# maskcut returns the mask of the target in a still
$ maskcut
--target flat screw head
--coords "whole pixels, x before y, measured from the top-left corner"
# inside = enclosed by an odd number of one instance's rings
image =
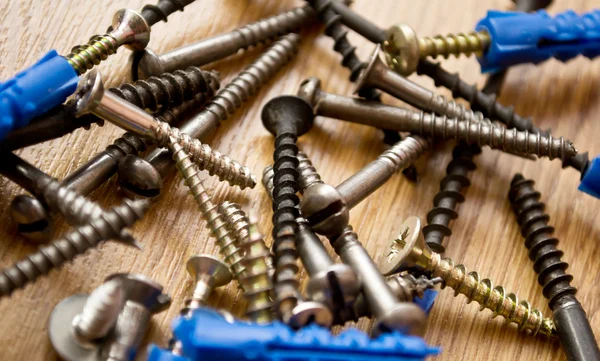
[[[151,163],[137,156],[130,154],[121,159],[118,166],[118,182],[121,189],[128,197],[135,198],[154,198],[160,195],[161,190],[163,183],[161,175]]]
[[[164,67],[158,55],[149,49],[144,49],[143,51],[134,53],[132,56],[132,74],[140,79],[145,79],[151,76],[159,75],[165,72]]]
[[[397,304],[394,308],[385,315],[377,319],[375,325],[373,332],[376,336],[377,334],[393,331],[398,331],[410,335],[423,336],[425,332],[427,317],[424,311],[420,307],[413,303],[407,302],[403,302]]]
[[[375,83],[375,77],[377,77],[381,71],[388,68],[383,62],[380,58],[381,49],[381,45],[378,44],[371,55],[368,65],[362,70],[358,79],[357,79],[355,88],[353,92],[354,94],[358,94],[360,90],[364,87],[368,87]]]
[[[302,81],[297,91],[297,95],[307,101],[313,108],[313,113],[315,113],[316,106],[318,105],[318,95],[321,89],[321,82],[319,78],[314,77],[310,77]]]
[[[299,136],[303,135],[312,127],[314,118],[313,109],[311,105],[304,99],[297,96],[286,95],[276,97],[272,99],[264,105],[261,115],[262,121],[266,129],[274,135],[285,131],[292,132]]]
[[[137,12],[130,9],[120,9],[115,13],[112,22],[113,31],[110,33],[116,38],[120,45],[124,45],[133,50],[141,50],[146,47],[150,39],[150,27],[142,15]]]
[[[409,218],[402,224],[400,234],[397,238],[388,245],[382,257],[379,262],[379,268],[383,275],[390,275],[399,271],[412,268],[426,268],[432,254],[432,252],[425,243],[421,233],[421,222],[419,218],[414,216]]]
[[[115,274],[111,275],[105,279],[105,282],[112,280],[117,280],[122,283],[126,301],[131,301],[142,305],[148,309],[152,314],[160,312],[168,308],[171,302],[171,298],[167,295],[162,293],[163,287],[156,282],[143,275],[131,274],[121,273],[123,274]]]
[[[46,209],[38,199],[28,195],[19,195],[13,199],[10,205],[10,215],[13,220],[19,224],[18,229],[19,233],[31,241],[37,243],[45,243],[50,240],[53,232],[53,227],[50,221],[50,217]]]
[[[75,95],[76,106],[75,109],[75,115],[78,117],[85,114],[91,113],[100,103],[104,95],[104,88],[102,78],[100,73],[97,69],[93,69],[88,73],[81,77]]]
[[[403,76],[407,76],[416,71],[420,57],[418,38],[414,30],[409,26],[405,24],[401,24],[392,27],[387,31],[388,35],[388,39],[384,43],[383,48],[385,52],[386,61],[388,66]]]
[[[197,283],[205,276],[210,277],[213,281],[212,285],[215,287],[220,287],[229,283],[232,279],[232,275],[229,266],[216,257],[209,255],[196,255],[198,256],[193,256],[187,261],[186,268],[188,272],[194,279]]]
[[[298,304],[293,310],[293,314],[291,318],[288,322],[292,328],[300,328],[312,323],[325,327],[330,327],[333,321],[333,316],[330,310],[323,304],[319,302],[310,301],[306,301]]]
[[[302,213],[315,231],[321,234],[329,236],[333,236],[341,234],[349,222],[349,211],[341,195],[336,188],[330,185],[317,183],[312,185],[306,189],[301,205],[301,209]]]

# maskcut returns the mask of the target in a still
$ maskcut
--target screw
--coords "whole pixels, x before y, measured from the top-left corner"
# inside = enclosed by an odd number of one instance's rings
[[[436,252],[441,254],[445,252],[445,248],[443,244],[444,237],[450,236],[452,232],[449,226],[450,222],[458,217],[456,210],[458,203],[464,202],[465,198],[461,191],[471,185],[468,177],[468,173],[477,167],[473,161],[474,156],[481,153],[481,149],[478,146],[468,145],[462,142],[455,146],[452,152],[453,158],[446,168],[446,176],[440,181],[440,190],[435,196],[433,201],[434,207],[428,212],[427,217],[428,224],[423,228],[423,232],[427,246]]]
[[[312,107],[302,98],[294,96],[280,96],[270,100],[262,109],[261,118],[266,129],[275,136],[273,192],[273,242],[275,273],[274,278],[275,305],[278,313],[285,323],[291,324],[295,327],[300,327],[312,322],[325,322],[324,326],[330,325],[332,316],[329,310],[321,304],[316,302],[310,303],[303,302],[297,277],[298,268],[297,263],[298,253],[295,247],[299,226],[296,220],[300,215],[297,207],[300,199],[295,194],[298,190],[298,172],[296,168],[298,164],[296,156],[298,149],[296,143],[297,137],[303,135],[312,127],[313,115]]]
[[[548,224],[550,216],[544,213],[545,204],[540,201],[541,194],[534,189],[534,181],[525,179],[520,173],[513,178],[508,196],[525,240],[525,245],[529,251],[529,257],[534,263],[534,269],[538,274],[538,282],[543,288],[543,294],[548,300],[549,305],[553,312],[557,332],[568,360],[574,361],[593,360],[600,360],[600,350],[595,339],[594,334],[583,308],[575,296],[577,289],[569,284],[573,280],[573,276],[565,272],[569,265],[561,259],[563,252],[557,249],[558,239],[551,236],[555,229]]]
[[[106,34],[100,36],[96,35],[91,37],[88,44],[75,46],[70,53],[65,57],[69,63],[80,76],[88,70],[92,68],[110,55],[114,54],[121,45],[126,45],[128,48],[141,50],[148,44],[150,37],[150,27],[142,15],[130,9],[121,9],[115,13],[112,23],[113,30]]]
[[[90,360],[101,360],[99,349],[106,340],[106,336],[113,330],[125,302],[124,290],[119,281],[113,280],[104,283],[94,290],[90,295],[80,294],[73,295],[65,299],[56,305],[49,318],[48,325],[48,334],[53,347],[62,359],[69,361]]]
[[[416,268],[432,274],[436,277],[441,277],[443,281],[442,288],[449,287],[455,290],[455,295],[462,294],[466,296],[469,302],[476,301],[481,305],[481,310],[488,309],[494,312],[494,317],[501,315],[509,322],[517,324],[520,330],[529,330],[534,336],[538,333],[546,335],[554,335],[556,331],[555,326],[552,320],[544,317],[539,310],[531,307],[530,303],[524,300],[519,303],[517,296],[513,293],[508,294],[502,286],[493,287],[492,281],[488,279],[480,280],[479,274],[473,271],[468,274],[464,265],[455,265],[451,259],[447,258],[442,259],[440,254],[433,252],[425,243],[420,235],[421,229],[420,220],[416,217],[410,217],[402,224],[400,234],[397,239],[390,243],[379,263],[380,268],[383,274],[388,275],[399,270]]]
[[[354,300],[361,289],[361,283],[357,276],[351,268],[344,264],[335,264],[321,241],[308,224],[307,220],[301,216],[296,219],[298,230],[296,234],[296,245],[301,261],[310,277],[309,281],[306,287],[306,291],[310,299],[326,304],[336,316],[343,309],[348,307]],[[304,153],[298,152],[297,157],[299,164],[297,168],[299,175],[300,193],[306,188],[302,186],[312,179],[315,183],[323,183],[310,161]],[[268,194],[272,198],[274,187],[273,183],[274,173],[272,166],[268,166],[264,169],[262,182]],[[302,167],[311,167],[314,171],[304,180],[303,174],[306,170]]]
[[[166,310],[169,306],[171,302],[171,298],[166,294],[162,293],[163,287],[154,281],[142,275],[128,274],[115,274],[108,277],[106,281],[116,280],[121,284],[124,290],[126,302],[117,320],[112,337],[106,342],[101,353],[106,361],[128,361],[134,359],[138,348],[144,337],[150,323],[152,315]]]
[[[221,181],[227,180],[231,186],[237,185],[241,188],[254,187],[256,181],[250,173],[249,169],[212,149],[207,145],[180,132],[179,129],[170,127],[167,123],[157,119],[143,110],[114,95],[104,91],[100,74],[95,69],[81,80],[80,87],[76,93],[77,107],[77,114],[85,114],[90,112],[140,136],[150,138],[160,147],[166,146],[171,138],[180,143],[184,148],[200,166],[208,171],[210,175],[217,175]]]
[[[336,187],[330,185],[316,183],[306,189],[300,206],[303,214],[316,232],[329,236],[341,233],[348,224],[349,218],[349,211],[391,178],[393,174],[415,161],[428,147],[428,142],[418,136],[409,136],[384,152],[375,160],[344,181]]]
[[[516,8],[515,11],[518,11],[529,12],[548,7],[552,2],[552,0],[514,0],[512,1],[516,4]]]
[[[24,236],[30,241],[36,243],[45,243],[50,239],[53,233],[53,228],[50,222],[50,216],[47,209],[34,197],[27,195],[18,195],[11,201],[10,208],[10,215],[12,220],[17,223],[17,231]]]
[[[41,247],[38,251],[13,265],[0,271],[0,297],[8,296],[15,290],[23,287],[27,284],[33,282],[39,277],[48,273],[53,269],[59,267],[65,263],[72,260],[77,256],[84,253],[89,249],[98,246],[100,242],[118,237],[123,228],[132,226],[135,222],[141,218],[150,205],[149,201],[132,201],[126,200],[122,205],[112,208],[103,214],[76,228],[48,246]]]
[[[253,63],[235,77],[229,84],[219,91],[213,100],[207,104],[203,111],[181,126],[180,131],[194,138],[203,139],[223,121],[225,120],[236,110],[284,65],[296,53],[300,38],[295,34],[288,34],[276,42]],[[167,149],[157,149],[149,154],[144,160],[152,165],[163,178],[172,170],[172,157]],[[132,188],[126,184],[133,181],[130,173],[135,174],[137,173],[129,168],[127,173],[119,172],[119,182],[122,188]],[[160,187],[153,190],[148,190],[142,193],[160,194]]]
[[[439,35],[432,37],[418,37],[413,29],[408,24],[401,24],[396,26],[392,26],[388,31],[388,39],[383,43],[383,47],[386,54],[386,59],[389,66],[401,75],[407,76],[416,71],[419,61],[430,56],[434,58],[440,56],[447,58],[451,55],[458,56],[461,54],[482,56],[489,46],[491,42],[490,34],[485,31],[475,31],[467,33],[463,33],[444,35]]]
[[[149,26],[152,26],[156,23],[161,20],[166,22],[169,15],[176,11],[183,11],[185,6],[190,4],[195,0],[159,0],[157,5],[152,5],[148,4],[143,7],[141,11],[141,16],[145,19]]]
[[[421,112],[390,106],[368,101],[326,93],[319,91],[314,98],[315,110],[318,115],[329,116],[344,120],[378,127],[382,126],[399,131],[406,131],[428,137],[442,139],[452,139],[482,146],[487,145],[494,149],[500,149],[505,152],[517,155],[536,155],[540,157],[546,156],[551,159],[557,158],[564,159],[576,155],[577,151],[571,142],[562,138],[555,138],[550,135],[532,134],[526,131],[518,131],[514,128],[509,130],[486,122],[459,119],[451,119]],[[390,71],[393,77],[402,77]],[[380,65],[383,70],[386,65]]]
[[[246,49],[277,37],[298,28],[314,17],[315,13],[309,5],[302,7],[298,7],[286,12],[272,16],[244,26],[227,33],[217,35],[189,45],[175,49],[163,54],[157,55],[148,48],[135,54],[132,64],[132,74],[143,78],[186,67],[191,65],[202,66],[229,56]]]

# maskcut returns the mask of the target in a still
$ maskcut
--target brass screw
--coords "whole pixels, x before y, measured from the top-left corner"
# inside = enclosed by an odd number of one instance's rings
[[[429,56],[433,57],[442,56],[447,59],[450,55],[458,56],[462,54],[468,55],[475,54],[480,57],[486,51],[490,44],[491,40],[489,33],[485,31],[476,31],[465,34],[461,33],[419,38],[411,27],[405,24],[401,24],[388,29],[388,39],[383,43],[383,47],[386,54],[386,59],[389,66],[401,75],[407,76],[416,71],[419,61]]]
[[[480,280],[479,274],[473,271],[468,273],[464,265],[455,265],[451,259],[447,258],[442,259],[440,254],[433,252],[425,243],[421,235],[421,221],[416,217],[410,217],[403,223],[400,236],[388,245],[387,249],[379,263],[379,267],[383,274],[388,275],[400,270],[417,268],[442,279],[442,288],[449,287],[455,290],[455,295],[462,294],[466,296],[469,302],[476,301],[481,305],[481,310],[488,309],[494,312],[494,317],[499,315],[504,317],[507,322],[517,323],[519,330],[528,330],[533,334],[556,335],[555,323],[550,318],[544,318],[542,314],[538,309],[532,308],[529,302],[525,300],[519,302],[517,296],[513,293],[508,294],[502,286],[493,287],[492,281],[488,279]]]

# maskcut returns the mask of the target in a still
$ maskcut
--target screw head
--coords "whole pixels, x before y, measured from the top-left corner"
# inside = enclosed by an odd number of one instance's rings
[[[116,280],[122,283],[125,296],[125,300],[137,303],[144,306],[152,313],[158,313],[168,308],[171,302],[171,298],[167,295],[162,293],[163,288],[160,284],[145,276],[136,274],[119,273],[108,276],[104,281]]]
[[[432,252],[429,247],[425,244],[424,240],[421,234],[421,222],[419,218],[414,216],[408,218],[401,226],[401,230],[398,237],[388,244],[384,253],[378,264],[380,271],[385,275],[390,275],[399,271],[412,268],[425,268],[431,256]]]
[[[420,53],[417,35],[413,29],[405,23],[391,27],[387,32],[388,38],[384,43],[383,47],[387,64],[391,69],[406,77],[416,71],[420,58]]]
[[[229,283],[232,279],[232,274],[228,265],[216,257],[211,255],[203,254],[199,255],[193,256],[187,261],[186,268],[189,274],[197,281],[204,276],[209,276],[213,281],[214,287],[220,287]]]
[[[65,299],[55,306],[48,320],[48,333],[52,346],[62,359],[69,361],[99,361],[103,359],[98,345],[91,343],[81,344],[78,340],[75,334],[72,326],[75,318],[82,312],[88,297],[86,294],[76,294]]]
[[[311,105],[305,100],[297,96],[286,95],[276,97],[272,99],[264,105],[261,115],[262,121],[266,129],[274,135],[284,131],[294,132],[298,136],[305,134],[312,127],[314,118],[313,109]]]
[[[344,305],[350,303],[362,289],[361,282],[354,271],[347,264],[334,264],[326,270],[315,275],[311,276],[306,288],[306,292],[310,299],[334,306]],[[340,297],[341,295],[341,299],[334,299]]]
[[[398,331],[410,335],[423,336],[425,332],[427,317],[424,311],[420,307],[413,303],[407,302],[398,303],[398,304],[383,316],[377,318],[373,332],[376,335],[387,332],[394,331]]]
[[[319,93],[321,89],[321,82],[319,78],[314,77],[310,77],[302,81],[297,91],[297,95],[307,101],[315,110],[318,103],[318,99]],[[313,112],[316,113],[316,111]]]
[[[341,195],[336,188],[330,185],[317,183],[312,185],[306,189],[301,204],[301,211],[314,230],[319,233],[328,236],[333,236],[341,234],[349,222],[349,211]]]
[[[288,321],[291,328],[300,328],[312,323],[325,327],[330,327],[333,321],[333,316],[330,310],[323,304],[319,302],[310,301],[306,301],[298,304],[293,310],[293,314],[289,321]]]
[[[113,29],[111,33],[118,41],[119,45],[123,45],[132,50],[141,50],[146,47],[150,39],[150,33],[151,29],[143,16],[134,10],[128,9],[120,9],[115,14],[112,21],[112,25]]]
[[[90,72],[82,76],[75,92],[75,116],[78,117],[92,112],[100,103],[100,101],[104,95],[104,85],[102,82],[102,76],[98,70],[93,68]]]
[[[30,241],[37,243],[45,243],[50,240],[53,232],[53,226],[50,220],[50,216],[47,210],[39,200],[29,195],[19,195],[14,198],[10,205],[10,216],[18,225],[18,232]]]
[[[129,198],[154,198],[159,196],[162,188],[163,182],[161,175],[151,163],[137,156],[130,154],[121,159],[118,166],[118,182],[121,189]]]
[[[134,81],[140,79],[145,79],[151,76],[159,75],[165,72],[164,67],[156,53],[149,49],[144,49],[143,51],[135,52],[132,56],[132,76],[135,77]]]
[[[355,88],[353,92],[354,94],[358,94],[363,87],[369,87],[373,85],[373,81],[374,79],[382,68],[382,66],[386,68],[388,67],[380,60],[381,45],[378,44],[371,55],[368,65],[362,70],[356,82]]]

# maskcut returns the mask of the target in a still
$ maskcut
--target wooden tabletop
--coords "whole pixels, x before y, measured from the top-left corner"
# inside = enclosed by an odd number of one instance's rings
[[[446,255],[531,302],[547,316],[551,316],[507,198],[510,181],[517,171],[536,181],[562,249],[581,301],[596,333],[600,335],[600,261],[598,201],[578,191],[579,174],[571,169],[562,170],[560,161],[528,161],[485,148],[476,161],[477,167],[447,244]],[[217,247],[179,175],[167,178],[162,196],[145,218],[134,227],[134,234],[144,246],[142,251],[109,242],[0,302],[0,360],[56,360],[46,329],[48,317],[56,303],[75,293],[92,291],[108,275],[119,272],[141,273],[161,283],[173,298],[172,307],[154,318],[138,359],[144,359],[146,344],[153,342],[164,346],[170,334],[169,324],[179,311],[190,284],[184,265],[189,256],[201,253],[217,254]],[[534,117],[536,124],[572,140],[581,152],[600,153],[600,123],[596,119],[600,109],[600,62],[579,57],[565,64],[552,60],[538,66],[524,65],[511,69],[502,90],[501,103],[514,105],[521,115]],[[72,46],[86,42],[91,35],[104,32],[119,8],[141,9],[143,0],[70,1],[26,0],[0,2],[0,79],[5,80],[36,61],[51,48],[66,55]],[[321,78],[325,90],[350,96],[353,88],[348,71],[340,65],[340,55],[332,51],[333,40],[321,34],[322,28],[316,26],[304,32],[299,55],[219,128],[209,144],[249,167],[258,178],[266,165],[271,164],[274,139],[260,123],[260,107],[276,95],[294,93],[301,80],[312,75]],[[443,348],[438,360],[564,360],[558,341],[522,334],[489,311],[483,311],[449,289],[441,291],[428,321],[427,343]],[[351,221],[366,248],[374,258],[380,257],[387,243],[395,237],[404,218],[414,215],[424,220],[450,159],[452,143],[437,145],[416,163],[420,178],[415,184],[398,175],[350,212]],[[159,53],[220,33],[303,4],[299,1],[199,0],[153,28],[149,48]],[[402,22],[412,25],[421,36],[470,30],[488,9],[511,9],[511,0],[377,1],[356,0],[353,8],[382,27]],[[314,128],[299,140],[300,148],[310,156],[326,182],[336,185],[385,151],[380,131],[368,127],[317,117]],[[56,140],[20,150],[16,153],[61,180],[123,132],[111,124],[78,131]],[[0,177],[0,265],[4,268],[36,250],[36,246],[19,237],[9,215],[9,203],[22,189]],[[209,178],[206,182],[216,201],[232,200],[259,214],[263,233],[271,232],[271,205],[262,187],[241,191]],[[122,49],[99,67],[109,86],[129,80],[129,50]],[[220,71],[224,85],[266,48],[261,46],[206,67]],[[246,303],[234,282],[214,295],[211,304],[242,316]],[[444,60],[444,67],[481,86],[484,79],[474,58]],[[555,0],[548,12],[557,13],[571,8],[578,12],[600,7],[600,0]],[[118,204],[119,197],[114,177],[91,196],[105,206]],[[363,61],[375,47],[355,34],[349,35]],[[433,90],[434,86],[431,80],[413,75],[411,79]],[[347,327],[370,328],[370,320],[364,319]],[[55,238],[69,229],[62,220],[58,223]],[[386,95],[384,102],[399,104]]]

